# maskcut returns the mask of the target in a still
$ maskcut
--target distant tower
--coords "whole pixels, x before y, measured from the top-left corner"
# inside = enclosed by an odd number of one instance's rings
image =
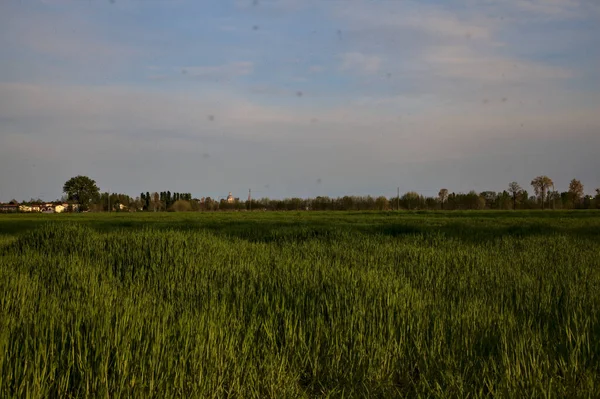
[[[229,192],[229,194],[227,198],[227,203],[233,203],[234,201],[234,199],[231,192]]]

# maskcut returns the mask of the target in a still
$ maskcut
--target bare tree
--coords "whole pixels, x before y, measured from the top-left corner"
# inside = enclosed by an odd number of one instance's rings
[[[445,188],[443,188],[439,191],[438,196],[440,200],[442,211],[444,208],[444,204],[447,200],[448,196],[448,190]]]
[[[513,201],[513,209],[517,209],[516,208],[517,197],[522,193],[522,189],[520,185],[516,182],[512,181],[509,185],[509,192],[511,193]]]
[[[531,184],[534,189],[535,194],[540,197],[542,205],[542,209],[544,209],[545,205],[546,194],[549,188],[554,186],[553,181],[547,176],[543,175],[537,177],[531,181]]]
[[[569,194],[572,199],[574,204],[579,205],[581,202],[581,200],[584,195],[584,187],[580,180],[574,179],[572,179],[569,185],[569,191],[568,189]]]

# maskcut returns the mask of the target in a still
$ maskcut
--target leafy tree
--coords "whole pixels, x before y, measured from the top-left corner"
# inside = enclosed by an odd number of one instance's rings
[[[531,184],[534,189],[535,195],[541,198],[542,209],[544,209],[545,205],[546,194],[549,188],[554,186],[553,181],[547,176],[543,175],[537,177],[531,181]]]
[[[568,192],[574,205],[580,205],[582,197],[584,196],[584,187],[580,180],[574,179],[572,179],[569,185],[569,189]]]
[[[561,197],[560,193],[556,190],[549,190],[547,194],[547,199],[548,203],[552,202],[552,208],[555,209],[558,205],[559,209],[562,208],[562,204]]]
[[[486,204],[486,200],[475,192],[476,191],[472,190],[470,192],[463,196],[462,200],[466,209],[477,210],[481,209],[485,209]]]
[[[86,176],[79,175],[68,180],[63,187],[63,191],[67,196],[68,200],[76,202],[79,206],[79,210],[87,210],[89,207],[91,202],[99,197],[99,189],[95,181]]]
[[[438,196],[441,203],[441,208],[443,211],[444,207],[444,203],[447,201],[448,197],[448,190],[445,188],[443,188],[439,191]]]
[[[173,203],[171,210],[175,211],[176,212],[183,212],[190,211],[192,210],[192,206],[189,201],[182,200],[178,200]]]
[[[384,196],[380,196],[376,198],[375,203],[376,208],[381,211],[386,210],[387,210],[389,204],[387,198]]]
[[[498,194],[497,203],[497,209],[507,210],[511,208],[513,204],[512,203],[510,194],[505,190],[500,194],[501,193]]]
[[[481,192],[479,196],[484,199],[485,203],[484,208],[486,207],[490,209],[494,209],[495,207],[496,201],[498,196],[496,192],[492,191],[483,191],[485,192]]]
[[[513,209],[516,209],[517,201],[518,196],[522,193],[522,189],[520,185],[516,182],[512,181],[509,185],[509,193],[511,194],[513,201]]]
[[[139,197],[138,197],[134,199],[132,204],[134,207],[135,211],[139,211],[139,210],[143,209],[143,199]],[[142,194],[143,196],[143,193]]]
[[[412,210],[421,208],[424,201],[421,195],[413,191],[405,193],[402,197],[400,201],[402,205],[405,209]]]

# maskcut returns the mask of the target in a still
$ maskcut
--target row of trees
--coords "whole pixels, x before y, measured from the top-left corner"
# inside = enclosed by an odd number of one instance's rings
[[[176,192],[172,193],[168,191],[159,192],[154,192],[151,194],[148,192],[140,194],[139,201],[142,205],[136,208],[137,209],[149,211],[161,211],[170,210],[175,204],[179,202],[178,207],[182,207],[181,201],[191,202],[193,199],[191,193],[180,193]]]
[[[547,176],[539,176],[532,180],[533,195],[531,195],[516,182],[511,182],[503,192],[486,191],[479,193],[472,191],[468,193],[454,193],[445,188],[441,189],[436,197],[423,196],[415,192],[408,192],[400,197],[345,196],[336,198],[321,196],[310,199],[297,198],[275,199],[266,198],[229,202],[223,199],[217,201],[209,197],[198,199],[192,198],[192,194],[166,191],[161,192],[143,193],[135,199],[124,194],[110,193],[100,193],[95,181],[85,176],[77,176],[66,182],[63,188],[68,200],[79,204],[82,210],[90,209],[96,211],[184,211],[249,210],[389,210],[397,209],[414,210],[439,210],[497,209],[501,210],[518,209],[600,209],[600,189],[596,189],[596,196],[584,195],[584,185],[577,179],[571,180],[568,191],[560,192],[555,190],[553,181]]]
[[[101,193],[95,181],[86,176],[79,175],[68,180],[63,186],[63,191],[65,194],[64,200],[79,204],[81,210],[103,211],[142,210],[164,211],[165,210],[194,210],[191,204],[195,202],[190,193],[184,193],[165,191],[159,193],[155,192],[151,194],[149,192],[143,193],[135,199],[125,194],[105,192]]]
[[[88,210],[95,211],[109,211],[118,212],[123,210],[128,209],[135,204],[135,199],[126,194],[114,193],[102,192],[92,200]]]
[[[575,178],[571,180],[568,191],[561,193],[555,190],[553,181],[547,176],[538,176],[531,181],[534,193],[533,197],[516,182],[511,182],[506,190],[501,192],[485,191],[478,194],[473,191],[466,194],[460,193],[450,193],[445,187],[439,191],[437,198],[424,197],[414,192],[406,193],[397,203],[397,208],[410,209],[442,209],[450,210],[461,209],[544,209],[550,207],[554,209],[589,209],[600,207],[600,189],[596,189],[596,197],[585,196],[583,183]]]

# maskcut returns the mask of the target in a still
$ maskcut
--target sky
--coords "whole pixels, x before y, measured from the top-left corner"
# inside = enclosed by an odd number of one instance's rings
[[[355,195],[395,195],[397,189],[435,196],[443,186],[453,192],[502,191],[514,180],[532,193],[531,180],[540,174],[551,176],[558,190],[567,190],[570,179],[579,178],[590,195],[600,183],[600,2],[596,0],[216,0],[4,0],[0,4],[0,201],[61,198],[62,184],[72,176],[87,175],[96,181],[101,190],[135,195],[148,191],[190,192],[196,197],[222,198],[230,192],[243,199],[251,188],[254,196],[274,198]]]

